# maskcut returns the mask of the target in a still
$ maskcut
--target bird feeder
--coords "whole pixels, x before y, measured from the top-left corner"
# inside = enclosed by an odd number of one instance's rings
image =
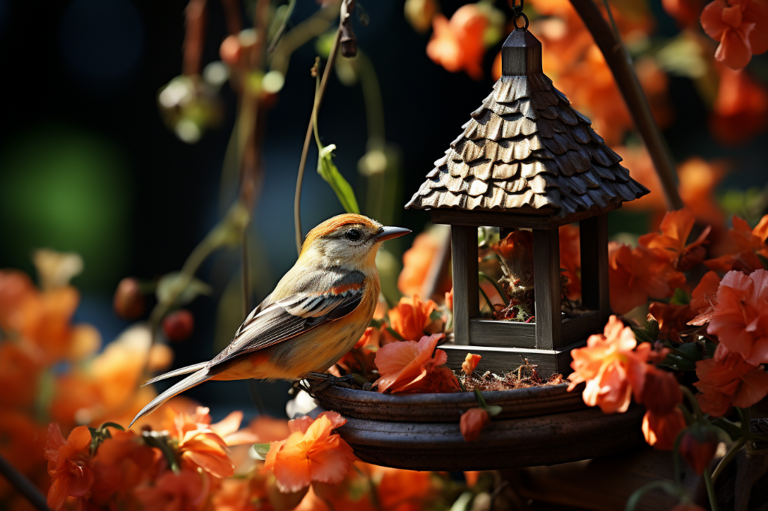
[[[462,133],[439,160],[405,208],[430,210],[432,223],[450,224],[454,298],[454,344],[441,347],[449,353],[449,365],[458,369],[467,352],[483,355],[484,369],[504,372],[520,365],[522,356],[538,366],[540,374],[569,373],[570,350],[583,344],[588,335],[601,331],[609,315],[607,213],[649,192],[620,165],[622,158],[610,149],[592,128],[590,120],[572,107],[567,98],[542,71],[542,45],[527,29],[514,29],[502,47],[502,76],[481,106],[473,112]],[[482,319],[479,312],[477,227],[482,226],[532,230],[535,321],[531,323]],[[580,225],[582,306],[581,314],[564,318],[561,309],[561,288],[558,227],[576,222]]]
[[[525,27],[512,32],[502,47],[502,77],[440,160],[406,207],[431,211],[432,222],[451,225],[454,298],[454,342],[439,347],[448,353],[448,365],[457,370],[468,352],[482,355],[482,368],[503,374],[519,366],[523,356],[543,375],[569,372],[570,350],[583,344],[588,335],[602,330],[609,314],[607,213],[649,192],[629,176],[620,159],[591,128],[591,121],[572,108],[567,99],[542,72],[541,43],[527,31]],[[339,431],[361,460],[376,464],[418,470],[477,470],[562,463],[615,453],[644,443],[639,425],[645,410],[635,405],[625,414],[604,415],[600,409],[586,407],[579,392],[569,392],[566,384],[483,392],[486,403],[502,407],[502,413],[487,425],[475,442],[465,442],[459,431],[460,414],[478,405],[472,393],[395,395],[329,386],[315,394],[320,406],[313,413],[335,409],[349,420]],[[504,229],[531,229],[533,239],[534,323],[482,319],[479,312],[477,228],[491,225]],[[582,299],[582,312],[568,317],[562,316],[558,227],[575,222],[580,223]]]

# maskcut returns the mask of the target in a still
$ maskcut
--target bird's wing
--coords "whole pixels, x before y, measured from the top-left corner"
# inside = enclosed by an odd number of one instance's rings
[[[269,303],[269,298],[252,311],[237,331],[231,343],[220,353],[208,363],[207,367],[216,366],[239,356],[271,346],[314,329],[327,322],[338,319],[352,312],[359,304],[364,294],[365,276],[360,271],[344,272],[317,270],[304,275],[296,285],[297,290],[295,294],[275,302]],[[314,289],[324,289],[321,293],[313,292]]]

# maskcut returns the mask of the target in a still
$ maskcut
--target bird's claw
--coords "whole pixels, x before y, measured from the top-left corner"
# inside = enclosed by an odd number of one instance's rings
[[[332,385],[336,385],[340,383],[348,384],[354,381],[354,377],[350,374],[339,377],[325,373],[309,373],[305,379],[309,379],[319,381],[319,383],[310,385],[313,391],[320,391]]]

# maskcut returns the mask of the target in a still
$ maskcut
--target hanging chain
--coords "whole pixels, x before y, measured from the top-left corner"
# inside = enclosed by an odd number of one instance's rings
[[[513,19],[513,23],[516,29],[527,30],[529,25],[529,20],[526,14],[523,12],[525,0],[509,0],[509,4],[512,9],[514,18]],[[518,27],[518,19],[523,19],[523,25]]]

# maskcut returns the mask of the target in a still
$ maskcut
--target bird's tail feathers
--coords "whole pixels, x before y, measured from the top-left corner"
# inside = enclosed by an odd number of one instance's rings
[[[177,383],[155,398],[138,413],[129,426],[129,428],[142,416],[150,413],[174,396],[191,388],[198,385],[211,378],[214,374],[207,369],[203,368]]]
[[[205,368],[208,362],[203,362],[188,366],[171,371],[165,373],[157,376],[145,382],[142,386],[146,386],[161,380],[195,372]]]

